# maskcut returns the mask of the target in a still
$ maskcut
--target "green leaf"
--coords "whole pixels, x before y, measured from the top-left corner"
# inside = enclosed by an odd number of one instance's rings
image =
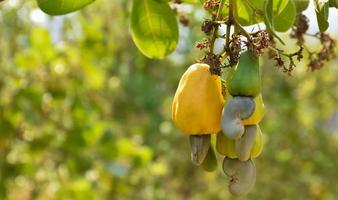
[[[236,17],[241,25],[246,26],[256,24],[263,21],[263,17],[262,16],[264,8],[264,1],[260,0],[238,0],[237,3],[237,15]]]
[[[287,5],[289,1],[290,0],[274,0],[273,3],[273,9],[274,15],[277,15],[281,13]]]
[[[38,5],[42,11],[50,15],[63,15],[80,9],[95,1],[96,0],[37,0]]]
[[[133,0],[132,10],[131,17],[131,31],[133,40],[136,45],[141,52],[146,56],[150,58],[161,59],[175,50],[178,42],[178,26],[175,15],[171,8],[169,7],[168,3],[163,1],[157,0]]]
[[[281,39],[276,33],[276,31],[283,32],[287,31],[288,30],[293,26],[296,14],[296,10],[295,3],[291,0],[265,0],[265,6],[264,11],[265,15],[264,20],[267,30],[283,44],[285,43],[281,40]]]
[[[288,2],[286,6],[280,11],[278,15],[274,16],[273,21],[273,25],[276,31],[280,32],[284,32],[291,28],[293,26],[296,14],[296,9],[295,4],[292,0],[288,0]]]
[[[296,13],[296,8],[295,3],[291,0],[275,0],[271,2],[271,11],[269,19],[270,25],[275,24],[274,30],[282,32],[287,31],[293,24],[295,19]],[[259,0],[237,0],[237,15],[236,17],[239,23],[244,26],[256,24],[261,22],[264,20],[265,2],[267,1]],[[273,24],[272,22],[273,19]]]
[[[300,13],[308,8],[309,4],[309,0],[294,0],[296,8],[296,12],[299,13]]]
[[[265,3],[265,19],[268,23],[268,24],[272,26],[273,24],[273,20],[272,22],[273,16],[273,0],[266,0]]]
[[[329,7],[331,7],[338,8],[338,0],[329,0]]]
[[[317,21],[320,32],[322,32],[326,31],[329,26],[328,20],[329,10],[329,2],[324,2],[319,0],[315,0],[315,8],[317,19]]]
[[[285,44],[281,38],[277,35],[274,29],[273,22],[273,18],[274,4],[273,0],[265,0],[264,13],[264,22],[266,26],[267,31],[269,32],[275,37],[283,44]]]

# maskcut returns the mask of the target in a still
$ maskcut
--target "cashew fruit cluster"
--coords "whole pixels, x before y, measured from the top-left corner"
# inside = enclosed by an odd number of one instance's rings
[[[263,119],[265,111],[263,100],[261,93],[261,75],[260,71],[259,60],[249,50],[241,54],[238,64],[227,73],[226,81],[223,81],[220,76],[211,73],[209,65],[200,63],[191,65],[182,76],[175,94],[172,106],[172,118],[175,125],[182,133],[189,135],[192,162],[197,165],[201,165],[206,171],[214,171],[217,167],[217,160],[213,146],[211,142],[212,137],[216,137],[215,150],[224,157],[223,162],[223,171],[230,179],[228,188],[231,194],[238,196],[246,195],[253,187],[256,179],[256,168],[253,159],[258,157],[261,153],[263,148],[263,136],[258,123]]]
[[[222,131],[217,134],[216,148],[219,153],[225,156],[223,163],[223,167],[224,173],[230,177],[229,190],[233,195],[240,196],[246,195],[252,188],[256,179],[256,170],[253,159],[257,157],[261,154],[263,147],[263,138],[261,130],[258,123],[263,119],[265,111],[263,100],[261,93],[261,74],[260,70],[259,59],[254,56],[251,51],[247,50],[241,54],[238,64],[227,74],[228,94],[228,100],[223,109],[221,120]]]

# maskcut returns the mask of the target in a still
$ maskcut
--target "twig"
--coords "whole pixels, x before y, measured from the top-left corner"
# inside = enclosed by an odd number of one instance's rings
[[[231,0],[229,2],[229,16],[227,22],[228,22],[226,32],[226,39],[225,52],[229,52],[230,50],[230,35],[231,27],[233,19],[233,11],[232,13],[233,7],[233,1]]]
[[[214,30],[211,41],[210,50],[208,51],[213,52],[214,48],[214,44],[218,34],[218,31],[220,24],[217,24],[217,25]],[[225,1],[226,0],[221,0],[220,5],[219,3],[219,8],[218,8],[216,16],[215,21],[220,21],[223,19],[219,19],[222,17],[222,12]]]

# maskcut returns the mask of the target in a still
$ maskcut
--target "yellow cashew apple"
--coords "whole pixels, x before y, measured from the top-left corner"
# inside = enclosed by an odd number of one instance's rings
[[[236,150],[235,145],[236,147],[236,141],[227,137],[221,132],[220,131],[217,135],[216,144],[216,148],[217,152],[223,155],[232,159],[234,159],[238,158],[237,153],[236,155]],[[251,150],[250,157],[250,158],[254,158],[258,157],[261,153],[263,148],[263,136],[260,128],[258,124],[257,126],[257,130],[255,139],[254,144]]]
[[[221,114],[225,101],[222,95],[222,87],[221,78],[217,75],[210,74],[209,65],[200,63],[197,63],[190,66],[181,78],[172,103],[172,118],[175,125],[182,132],[189,135],[201,135],[215,133],[221,130]]]
[[[248,118],[243,120],[243,124],[246,125],[252,125],[257,124],[263,119],[265,112],[265,108],[262,96],[260,93],[259,95],[254,98],[255,104],[255,109],[253,114]]]

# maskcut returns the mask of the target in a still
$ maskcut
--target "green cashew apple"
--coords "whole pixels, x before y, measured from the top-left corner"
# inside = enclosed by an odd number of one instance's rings
[[[233,70],[228,73],[227,81],[229,85],[228,88],[229,93],[233,96],[249,96],[253,97],[257,96],[260,92],[261,86],[261,74],[260,70],[259,59],[254,56],[249,49],[241,54],[239,61],[237,65]]]
[[[217,161],[215,153],[211,145],[210,146],[208,152],[203,162],[202,161],[202,166],[204,170],[210,172],[214,171],[217,167]]]
[[[226,175],[231,178],[230,179],[229,186],[228,186],[230,193],[236,196],[243,196],[249,193],[250,191],[253,187],[255,183],[256,179],[256,168],[254,163],[252,160],[248,160],[244,162],[240,161],[237,159],[232,159],[225,157],[223,163],[223,170]]]

